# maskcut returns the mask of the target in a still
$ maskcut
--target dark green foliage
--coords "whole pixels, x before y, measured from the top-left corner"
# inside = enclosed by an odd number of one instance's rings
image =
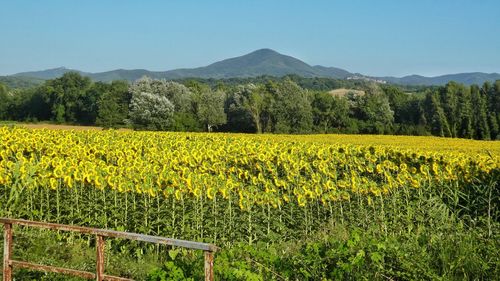
[[[350,109],[348,99],[336,97],[324,92],[315,92],[312,103],[313,119],[313,123],[315,127],[315,131],[324,132],[324,133],[345,131],[351,122],[349,114]]]
[[[124,120],[128,117],[129,107],[131,96],[128,90],[128,84],[124,81],[114,81],[110,84],[101,84],[102,89],[103,91],[97,102],[97,111],[96,124],[105,128],[114,128],[126,125]]]
[[[370,93],[370,92],[365,95],[357,97],[355,101],[356,103],[356,118],[362,121],[365,121],[365,125],[362,132],[367,133],[373,133],[377,134],[390,133],[394,118],[394,113],[390,107],[389,101],[387,97],[381,93]]]
[[[6,119],[9,120],[32,121],[43,120],[49,120],[51,117],[51,110],[44,97],[40,91],[38,91],[38,88],[29,88],[31,89],[19,90],[12,90],[9,95],[10,100],[7,106],[7,112]]]
[[[436,92],[429,91],[426,95],[426,99],[424,101],[423,106],[425,109],[425,117],[426,123],[430,130],[433,135],[444,137],[451,137],[451,132],[443,109],[439,98]]]
[[[489,110],[488,113],[488,122],[490,127],[491,139],[500,139],[500,80],[497,80],[492,88],[487,82],[483,87],[483,91],[487,97]]]
[[[98,102],[103,92],[106,92],[108,85],[101,82],[96,82],[98,83],[93,84],[86,90],[85,94],[81,95],[77,100],[76,122],[88,125],[95,124],[98,113]]]
[[[388,99],[391,110],[394,112],[394,123],[404,123],[410,121],[414,122],[419,119],[414,115],[419,115],[414,110],[418,110],[418,104],[411,104],[413,100],[411,95],[404,92],[399,88],[391,85],[382,87],[383,92]],[[416,106],[416,108],[413,107]]]
[[[174,114],[172,124],[170,125],[169,130],[174,131],[182,131],[195,132],[199,132],[203,131],[203,125],[198,121],[197,117],[193,113],[185,112],[177,112],[175,113]]]
[[[227,122],[223,130],[233,132],[257,133],[262,132],[262,123],[261,116],[263,113],[265,107],[265,103],[259,104],[263,107],[256,106],[260,103],[251,102],[259,100],[252,98],[252,95],[261,95],[259,88],[252,84],[245,85],[240,85],[233,89],[229,89],[227,99],[226,99],[224,109],[227,114]],[[260,130],[256,127],[257,125],[261,126]],[[253,107],[253,113],[251,105],[257,105]]]
[[[8,94],[8,90],[7,87],[0,83],[0,120],[3,120],[7,118],[7,109],[10,102],[10,98]]]
[[[252,77],[228,78],[215,79],[211,78],[206,79],[198,78],[192,78],[176,79],[174,80],[185,85],[190,88],[194,82],[207,85],[213,88],[216,88],[218,84],[222,83],[228,87],[236,87],[240,85],[246,85],[250,84],[259,85],[265,84],[270,81],[274,82],[278,82],[285,79],[289,79],[296,83],[301,87],[308,90],[325,91],[341,88],[347,88],[358,89],[363,88],[367,82],[360,80],[348,80],[314,77],[302,77],[294,74],[290,74],[283,77],[278,77],[263,75]],[[407,90],[420,90],[428,87],[414,87],[400,86]]]
[[[56,79],[47,81],[41,89],[42,94],[52,111],[53,117],[53,121],[60,123],[75,123],[78,121],[79,113],[85,112],[86,108],[84,108],[88,93],[87,92],[91,86],[91,79],[83,77],[77,73],[73,72],[68,72],[61,77]],[[94,103],[98,98],[93,97]]]
[[[272,124],[271,131],[277,133],[307,133],[311,131],[312,127],[312,110],[309,98],[309,94],[288,78],[279,83],[268,83],[266,86],[273,100],[269,107],[269,114]]]
[[[473,121],[473,112],[471,95],[471,91],[479,92],[479,88],[477,85],[473,85],[470,89],[467,89],[460,94],[458,100],[458,129],[457,136],[461,138],[467,138],[471,139],[473,136],[473,129],[472,125]]]
[[[487,98],[483,91],[480,90],[477,86],[473,86],[471,89],[472,118],[472,129],[474,132],[473,139],[484,139],[488,140],[491,136],[490,127],[488,123],[488,117]]]
[[[475,85],[468,87],[452,82],[436,91],[429,90],[422,104],[423,114],[423,119],[421,123],[425,124],[433,135],[452,137],[483,139],[496,139],[498,127],[497,118],[500,107],[495,108],[496,98],[494,89],[487,82],[481,89]]]

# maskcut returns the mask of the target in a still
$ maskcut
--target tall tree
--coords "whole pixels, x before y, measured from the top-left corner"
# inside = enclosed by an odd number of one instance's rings
[[[73,72],[67,72],[62,77],[51,80],[47,80],[43,86],[40,89],[43,94],[45,101],[50,107],[52,112],[53,120],[60,123],[65,122],[74,123],[78,123],[78,113],[82,111],[81,105],[78,101],[84,98],[88,89],[89,89],[92,83],[89,77],[82,77],[79,73]]]
[[[265,96],[266,94],[264,86],[260,86],[252,89],[245,98],[243,102],[243,106],[251,115],[256,128],[256,132],[259,134],[262,133],[262,126],[261,115],[264,110],[265,106]]]
[[[383,92],[388,98],[391,109],[394,113],[394,123],[401,123],[405,122],[408,117],[408,110],[407,106],[409,98],[408,94],[404,93],[401,89],[392,85],[382,87]]]
[[[79,96],[76,101],[75,118],[78,123],[90,125],[91,124],[95,124],[98,113],[98,101],[102,94],[109,91],[110,85],[102,82],[98,82],[92,84],[85,92],[85,93]]]
[[[8,107],[10,103],[10,100],[8,94],[7,87],[0,83],[0,120],[5,119],[8,117]]]
[[[472,138],[474,134],[472,126],[473,116],[473,112],[471,100],[471,93],[469,87],[461,87],[461,91],[458,92],[458,100],[457,109],[458,121],[457,136],[463,138]],[[479,91],[479,88],[475,85],[471,86],[475,91]]]
[[[164,81],[165,92],[165,96],[174,104],[176,112],[193,112],[193,93],[187,87],[182,84],[176,82],[170,81]]]
[[[500,139],[500,80],[496,80],[492,88],[491,86],[486,92],[488,96],[489,111],[488,116],[491,132],[491,139]]]
[[[225,93],[219,90],[218,91],[214,91],[206,89],[197,94],[197,115],[199,120],[205,127],[208,132],[212,132],[214,128],[215,128],[219,125],[225,124],[227,120],[226,114],[224,110]]]
[[[357,110],[360,114],[361,119],[367,122],[368,126],[368,133],[378,133],[391,132],[391,128],[394,121],[394,112],[390,106],[389,99],[382,93],[372,93],[368,92],[368,93],[357,98]]]
[[[315,92],[313,98],[312,105],[313,119],[313,123],[315,127],[320,128],[323,133],[327,133],[328,129],[331,125],[331,121],[334,117],[335,113],[333,107],[333,96],[328,93],[324,92]]]
[[[445,113],[441,105],[438,93],[434,91],[428,91],[425,98],[424,105],[426,113],[426,119],[430,128],[431,134],[444,137],[451,137],[451,132],[446,118]]]
[[[491,137],[490,130],[488,122],[488,112],[486,95],[476,86],[472,86],[471,89],[471,102],[474,106],[473,107],[473,115],[472,124],[474,131],[473,138],[478,139],[490,139]]]
[[[273,122],[274,132],[281,133],[306,133],[311,131],[313,122],[311,102],[309,99],[308,93],[294,82],[287,78],[284,79],[284,80],[278,83],[268,83],[267,87],[267,91],[269,91],[274,101],[271,105],[270,110],[271,118]]]
[[[128,123],[129,121],[133,127],[137,129],[160,130],[166,130],[171,125],[174,112],[174,104],[167,98],[166,81],[152,79],[147,77],[143,77],[132,84],[129,89],[132,96],[130,106]]]
[[[445,87],[441,88],[440,95],[440,103],[442,107],[448,123],[450,132],[452,137],[457,137],[458,133],[459,121],[458,106],[458,97],[460,92],[464,91],[464,86],[452,81],[448,83]]]
[[[200,122],[198,122],[196,115],[196,105],[193,92],[187,87],[182,84],[176,82],[170,81],[165,82],[166,91],[166,95],[169,100],[174,104],[175,110],[172,124],[169,128],[169,130],[178,131],[198,131],[202,130]]]
[[[239,85],[231,96],[230,99],[231,99],[229,109],[234,113],[239,110],[243,111],[238,114],[244,117],[249,117],[252,123],[255,128],[256,133],[262,133],[263,129],[262,120],[262,115],[266,107],[265,99],[267,94],[265,85],[260,85],[249,84],[245,85]]]
[[[126,81],[113,81],[106,91],[104,91],[97,102],[98,112],[97,110],[96,124],[108,128],[114,128],[124,126],[129,113],[129,104],[131,100],[131,94],[128,89],[129,85]]]
[[[225,103],[225,111],[227,114],[227,122],[225,127],[228,131],[245,132],[258,132],[257,126],[262,124],[260,116],[262,111],[259,112],[258,125],[255,119],[256,115],[251,113],[248,105],[250,104],[248,100],[254,90],[258,87],[263,85],[245,84],[234,87],[226,87],[228,91]]]

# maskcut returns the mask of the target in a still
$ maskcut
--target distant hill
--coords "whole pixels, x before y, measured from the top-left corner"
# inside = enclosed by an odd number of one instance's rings
[[[5,76],[0,76],[0,83],[12,89],[17,88],[28,88],[42,84],[45,80],[45,79],[29,77]]]
[[[81,74],[86,76],[90,74],[91,73],[87,73],[77,70],[70,69],[63,67],[59,67],[57,68],[38,71],[23,72],[15,74],[12,76],[21,77],[26,77],[44,79],[44,80],[56,78],[60,77],[66,73],[69,72],[77,72]]]
[[[344,79],[353,75],[353,74],[343,69],[332,67],[326,67],[318,65],[314,66],[314,68],[317,74],[317,78],[318,77],[337,78]]]
[[[74,71],[91,78],[95,81],[101,81],[108,82],[114,80],[121,80],[134,81],[144,76],[160,79],[205,78],[239,78],[263,76],[263,75],[281,77],[290,74],[294,74],[303,77],[317,77],[341,79],[360,79],[370,81],[409,85],[443,85],[450,81],[454,81],[466,84],[482,84],[486,81],[494,81],[500,78],[500,74],[496,73],[489,74],[476,72],[447,75],[432,77],[427,77],[416,75],[406,76],[401,78],[395,77],[371,77],[334,67],[312,66],[296,58],[282,54],[270,49],[261,49],[245,55],[216,62],[207,66],[195,68],[178,69],[166,71],[150,71],[143,69],[127,70],[121,69],[96,73],[89,73],[62,67],[48,70],[18,73],[7,77],[26,77],[42,79],[51,79],[59,77],[70,71]]]
[[[145,75],[154,78],[176,79],[189,78],[213,78],[217,79],[222,78],[255,77],[264,75],[280,77],[290,74],[295,74],[304,77],[322,77],[342,79],[346,78],[352,74],[345,70],[332,67],[312,66],[300,60],[290,56],[284,55],[270,49],[261,49],[242,56],[219,61],[204,67],[193,68],[189,69],[178,69],[161,72],[155,72],[142,69],[130,70],[119,69],[106,72],[94,73],[88,73],[77,70],[73,70],[62,67],[41,71],[26,72],[14,74],[13,76],[22,77],[34,77],[44,79],[51,79],[59,77],[65,73],[71,71],[75,71],[91,78],[96,81],[101,81],[124,80],[133,81]]]
[[[109,82],[115,80],[121,80],[134,81],[144,76],[148,76],[152,78],[162,79],[160,78],[171,79],[162,75],[162,72],[155,72],[142,69],[129,70],[119,69],[118,70],[106,71],[108,72],[93,73],[88,75],[92,80],[97,81]]]
[[[327,68],[323,69],[319,69],[311,66],[302,61],[290,56],[284,55],[270,49],[261,49],[251,53],[238,57],[228,59],[214,63],[204,67],[189,69],[179,69],[165,72],[164,76],[170,78],[183,78],[188,77],[211,78],[255,77],[265,75],[280,77],[289,74],[295,74],[304,77],[320,77],[343,78],[347,77],[350,73],[344,70],[335,71]]]
[[[406,76],[400,78],[394,77],[379,77],[376,79],[380,79],[390,83],[406,85],[444,85],[450,81],[454,81],[465,84],[469,85],[474,84],[481,85],[488,81],[492,82],[496,80],[500,80],[500,73],[491,73],[473,72],[471,73],[464,73],[444,75],[432,77],[426,77],[418,75],[414,75]]]

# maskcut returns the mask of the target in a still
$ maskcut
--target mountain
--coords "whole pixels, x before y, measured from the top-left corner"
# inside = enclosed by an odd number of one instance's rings
[[[332,67],[312,66],[300,60],[290,56],[284,55],[270,49],[261,49],[242,56],[223,60],[203,67],[187,69],[178,69],[160,72],[155,72],[142,69],[128,70],[120,69],[106,72],[94,73],[87,73],[62,67],[48,70],[18,73],[13,75],[20,77],[31,77],[43,79],[51,79],[59,77],[65,73],[71,71],[75,71],[90,77],[96,81],[101,81],[124,80],[133,81],[145,75],[153,78],[176,79],[195,77],[198,78],[213,78],[217,79],[224,78],[247,77],[253,77],[265,75],[280,77],[289,74],[295,74],[304,77],[324,77],[342,79],[347,78],[351,73],[345,70]]]
[[[313,67],[319,75],[317,76],[321,77],[325,77],[340,78],[344,79],[349,77],[353,75],[353,74],[345,70],[339,68],[331,67],[326,67],[318,65],[317,65]]]
[[[29,88],[40,85],[44,83],[45,79],[26,77],[18,76],[20,77],[14,76],[0,76],[0,83],[10,88]]]
[[[158,79],[209,78],[219,79],[224,78],[251,77],[266,75],[280,77],[289,74],[293,74],[305,77],[319,77],[341,79],[359,79],[370,81],[409,85],[443,85],[450,81],[454,81],[466,84],[482,84],[486,81],[494,81],[500,78],[500,74],[496,73],[489,74],[480,72],[455,74],[432,77],[427,77],[416,75],[401,77],[369,77],[358,73],[354,74],[343,69],[332,67],[326,67],[318,65],[312,66],[296,58],[282,54],[270,49],[261,49],[242,56],[227,59],[202,67],[153,72],[143,69],[126,70],[122,69],[96,73],[90,73],[69,69],[63,67],[40,71],[18,73],[7,77],[27,77],[41,79],[51,79],[59,77],[70,71],[74,71],[91,78],[95,81],[101,81],[108,82],[114,80],[123,80],[134,81],[144,76],[148,76]]]
[[[426,77],[418,75],[412,75],[399,78],[395,77],[379,77],[379,79],[392,83],[396,84],[411,85],[444,85],[450,81],[454,81],[468,85],[474,84],[481,85],[488,81],[492,82],[500,79],[500,74],[496,73],[491,73],[474,72],[470,73],[451,74],[432,77]]]
[[[152,78],[160,79],[163,78],[167,78],[162,75],[163,72],[156,72],[150,71],[143,69],[137,69],[131,70],[120,69],[104,72],[96,73],[92,73],[88,75],[92,80],[96,81],[100,81],[109,82],[115,80],[121,80],[134,81],[144,76],[148,76]]]
[[[13,76],[22,77],[26,77],[42,79],[46,80],[60,77],[66,73],[69,72],[77,72],[83,75],[87,75],[91,73],[87,73],[77,70],[70,69],[63,67],[59,67],[57,68],[50,69],[39,71],[35,71],[18,73],[13,75]]]
[[[204,78],[221,78],[244,77],[252,77],[266,75],[280,77],[289,74],[295,74],[304,77],[310,77],[323,76],[325,75],[315,68],[293,57],[281,54],[271,49],[261,49],[251,53],[238,57],[228,59],[211,64],[205,67],[190,69],[180,69],[165,72],[165,76],[169,78],[197,77]],[[327,76],[334,78],[345,78],[338,76]]]

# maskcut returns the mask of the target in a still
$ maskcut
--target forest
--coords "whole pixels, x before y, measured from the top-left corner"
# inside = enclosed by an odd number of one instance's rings
[[[468,86],[454,82],[438,87],[409,87],[363,81],[322,78],[303,78],[292,74],[281,78],[266,76],[251,78],[215,79],[185,79],[173,81],[159,80],[144,77],[132,83],[126,81],[96,82],[75,72],[69,72],[59,78],[47,80],[39,85],[30,87],[9,87],[0,83],[0,120],[27,122],[51,122],[59,124],[95,125],[107,128],[132,128],[137,130],[242,132],[247,133],[307,134],[330,133],[414,135],[430,135],[446,137],[491,140],[500,139],[500,82]],[[335,89],[342,89],[339,94]]]

